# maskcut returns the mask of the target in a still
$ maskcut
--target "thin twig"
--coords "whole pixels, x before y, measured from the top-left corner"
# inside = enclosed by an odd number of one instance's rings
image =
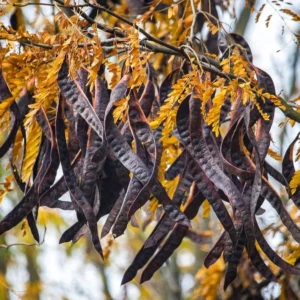
[[[59,47],[62,45],[60,44],[53,44],[53,45],[42,43],[36,42],[29,39],[22,39],[18,40],[12,40],[21,44],[23,44],[29,46],[34,46],[50,50],[54,48]],[[127,41],[123,39],[119,39],[115,38],[117,39],[108,39],[100,42],[102,47],[108,47],[113,45],[116,43],[124,43]],[[95,42],[92,42],[88,43],[79,43],[76,45],[80,48],[89,47],[91,47],[97,44]],[[1,37],[0,39],[1,41]]]
[[[173,55],[178,55],[183,57],[187,59],[186,55],[184,51],[177,47],[167,43],[153,36],[137,25],[123,17],[106,8],[99,5],[96,5],[89,3],[85,0],[86,2],[85,6],[88,6],[108,13],[141,32],[147,39],[163,46],[161,53]],[[119,37],[123,37],[123,38],[127,36],[126,32],[125,32],[120,29],[116,28],[112,28],[104,24],[99,23],[95,21],[82,11],[80,7],[76,6],[67,6],[60,0],[54,0],[59,4],[56,4],[62,7],[66,7],[71,9],[85,19],[88,23],[97,25],[97,28],[106,32],[114,35]],[[200,54],[200,59],[207,61],[212,65],[219,68],[219,62],[213,59],[202,54]],[[153,45],[147,41],[143,44],[150,49],[153,49]],[[167,52],[167,49],[172,50]],[[51,48],[48,45],[49,50]],[[47,45],[44,48],[48,46]]]
[[[16,296],[18,299],[22,300],[22,296],[18,293],[16,292],[1,280],[0,281],[0,285],[1,285]]]
[[[286,102],[283,98],[279,97],[278,98],[281,102],[281,103],[285,108],[285,110],[279,107],[286,117],[287,117],[299,123],[300,123],[300,113],[293,109],[293,107]]]
[[[190,31],[190,35],[189,40],[192,44],[195,35],[195,31],[194,33],[196,21],[197,16],[197,12],[196,12],[194,0],[190,0],[192,10],[193,14],[193,19]]]
[[[45,6],[49,6],[53,7],[54,5],[51,3],[43,3],[29,2],[25,2],[23,3],[12,3],[12,6],[17,7],[24,7],[32,5]],[[69,9],[78,8],[82,8],[90,6],[86,4],[76,5],[70,5],[58,4],[57,6],[65,8],[71,8]]]
[[[187,59],[188,59],[184,51],[177,47],[167,43],[153,36],[137,25],[123,17],[106,8],[99,5],[97,5],[89,3],[90,7],[97,9],[101,11],[104,11],[120,20],[141,32],[144,36],[146,36],[148,40],[156,43],[162,46],[171,50],[173,56],[177,51],[177,55],[181,56]],[[208,63],[216,67],[219,67],[219,62],[203,54],[199,54],[200,58],[202,61],[204,57],[205,58],[204,60],[210,62]],[[153,47],[151,43],[150,45],[146,43],[145,45],[148,46]],[[88,4],[87,0],[85,0],[86,2]],[[57,1],[61,1],[59,0],[54,0]],[[228,78],[228,75],[225,77]],[[165,53],[165,50],[164,52],[161,53]]]
[[[97,24],[97,28],[119,37],[126,37],[127,33],[120,29],[112,28],[100,23],[96,22],[82,11],[80,7],[91,7],[101,11],[103,11],[113,16],[141,32],[149,40],[143,40],[140,42],[142,51],[150,51],[156,53],[160,53],[179,56],[188,59],[187,55],[183,50],[165,42],[153,36],[132,22],[108,9],[100,5],[92,4],[85,0],[86,4],[82,5],[67,6],[60,0],[55,0],[57,6],[70,8],[71,9],[82,17],[91,24]],[[205,71],[211,72],[219,76],[228,80],[233,79],[238,79],[235,75],[225,73],[219,70],[220,66],[219,61],[200,53],[198,56]],[[294,108],[279,97],[280,100],[285,109],[281,109],[284,114],[289,118],[294,120],[300,123],[300,114]],[[24,40],[19,40],[19,42],[32,46],[36,46],[48,49],[52,49],[60,45],[49,45],[31,41],[28,39]],[[114,43],[114,38],[101,42],[101,46],[109,46],[104,51],[108,51],[112,50],[110,46]],[[78,45],[81,47],[92,46],[94,43],[83,43]],[[196,13],[193,0],[190,0],[192,5],[193,13]],[[35,3],[19,3],[25,6],[33,4]],[[193,35],[193,31],[191,28],[191,36]],[[126,40],[120,40],[120,42],[126,42]],[[43,3],[39,3],[38,5],[43,5]],[[157,44],[154,44],[149,41],[151,41]],[[49,6],[53,6],[51,3]]]
[[[80,7],[72,7],[74,8],[69,8],[75,13],[77,13],[83,18],[91,25],[96,24],[97,28],[112,35],[120,37],[126,37],[127,35],[124,31],[118,28],[112,28],[106,25],[95,21],[91,18],[85,13],[83,11]],[[64,5],[64,3],[63,2],[59,0],[54,0],[60,5]],[[85,4],[85,5],[90,6],[90,5]],[[52,6],[54,6],[53,3]]]
[[[96,9],[100,11],[104,11],[109,14],[120,20],[130,26],[136,29],[151,41],[152,41],[159,44],[176,52],[181,55],[185,56],[185,53],[180,49],[157,38],[153,36],[140,27],[136,24],[119,15],[108,9],[100,5],[96,4],[91,4],[86,0],[84,1],[90,5],[90,7],[91,7]],[[58,0],[54,0],[56,1]]]
[[[0,244],[0,248],[8,249],[14,246],[26,246],[30,247],[35,246],[39,246],[43,244],[45,240],[46,230],[47,232],[47,228],[45,225],[45,228],[42,241],[39,243],[30,243],[32,244],[26,243],[15,243],[7,245],[5,244]]]

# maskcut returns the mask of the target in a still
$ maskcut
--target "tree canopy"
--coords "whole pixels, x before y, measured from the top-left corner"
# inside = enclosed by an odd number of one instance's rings
[[[0,222],[0,236],[24,221],[35,240],[40,243],[40,231],[36,224],[41,207],[74,211],[78,220],[62,234],[59,243],[76,242],[88,232],[95,250],[104,260],[106,255],[99,240],[112,232],[114,239],[124,234],[129,223],[140,230],[154,220],[156,225],[124,273],[122,284],[129,282],[142,270],[140,282],[148,281],[180,245],[185,237],[210,248],[204,261],[204,266],[215,275],[216,287],[223,282],[225,291],[236,278],[240,264],[252,263],[248,280],[261,283],[260,289],[270,282],[282,281],[289,274],[300,276],[299,257],[300,230],[295,217],[300,207],[300,171],[295,168],[300,158],[299,133],[281,156],[271,148],[274,112],[280,110],[292,126],[300,122],[300,98],[288,99],[277,93],[271,75],[254,64],[251,48],[242,35],[228,31],[219,15],[226,13],[234,15],[234,1],[219,0],[153,1],[132,0],[122,1],[67,1],[56,0],[52,2],[23,2],[9,1],[2,9],[2,15],[11,13],[10,26],[0,22],[0,129],[1,135],[0,158],[6,165],[0,192],[1,200],[18,188],[24,193],[16,205]],[[300,36],[285,23],[286,18],[299,22],[300,16],[288,1],[262,1],[261,6],[255,6],[255,1],[247,0],[244,4],[249,13],[255,14],[257,21],[271,27],[272,14],[263,21],[261,15],[267,5],[272,5],[283,21],[283,30],[289,30],[293,41],[298,45]],[[286,232],[285,254],[274,250],[267,241],[256,217],[266,213],[261,206],[266,201],[274,208],[282,223],[276,230]],[[195,230],[192,221],[199,213],[201,206],[204,219],[213,211],[222,227],[222,232],[217,240],[205,231]],[[204,293],[205,278],[200,285],[200,295],[206,299],[215,299],[217,290]],[[281,170],[274,167],[266,160],[267,154],[281,163]],[[32,22],[26,21],[25,6],[37,15]],[[43,16],[45,7],[52,9],[53,19]],[[107,215],[100,232],[96,223]],[[149,214],[139,214],[141,208],[148,205]],[[289,199],[294,203],[293,210],[287,208],[286,203]],[[60,199],[69,191],[71,202]],[[278,193],[277,185],[281,187],[282,193]]]

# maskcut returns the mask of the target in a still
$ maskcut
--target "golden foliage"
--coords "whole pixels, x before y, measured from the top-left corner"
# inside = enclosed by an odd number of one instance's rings
[[[300,256],[300,247],[298,246],[296,247],[295,248],[292,253],[285,258],[290,264],[294,265],[296,261]]]
[[[204,219],[209,217],[210,216],[210,212],[211,208],[208,200],[207,199],[203,202],[202,207],[203,211],[203,215],[202,215]]]
[[[4,100],[4,101],[0,103],[0,117],[1,119],[3,115],[7,112],[14,100],[14,97],[11,97]]]
[[[114,121],[116,122],[119,120],[126,122],[126,115],[128,106],[129,96],[125,98],[123,98],[121,99],[114,104],[116,107],[113,112]]]
[[[87,67],[89,71],[88,79],[88,83],[87,83],[90,87],[90,91],[94,90],[94,85],[96,81],[100,67],[102,64],[104,59],[100,40],[98,35],[97,34],[97,28],[95,23],[92,27],[92,28],[94,32],[94,36],[92,40],[93,41],[95,42],[91,49],[89,51],[90,55],[89,56],[90,62],[88,66]]]
[[[1,203],[5,195],[9,192],[13,190],[11,185],[13,182],[14,178],[12,174],[10,174],[6,176],[4,180],[5,180],[4,182],[0,182],[0,188],[1,186],[0,193],[0,203]]]
[[[140,51],[140,47],[139,36],[138,31],[135,30],[129,37],[129,42],[130,48],[128,60],[126,62],[128,67],[130,67],[132,71],[132,81],[131,88],[138,87],[143,83],[145,82],[146,78],[146,70],[145,66],[146,64],[146,60],[145,55],[143,55]]]
[[[4,112],[4,116],[3,114],[0,120],[0,136],[2,137],[6,132],[8,132],[8,131],[10,127],[10,112],[8,111],[7,110],[5,114]],[[2,138],[1,138],[1,142],[2,140]]]
[[[292,20],[295,21],[299,22],[300,20],[300,16],[299,16],[294,12],[288,9],[281,9],[279,10],[286,14],[292,17]]]
[[[290,183],[290,186],[292,194],[294,194],[296,191],[298,187],[299,189],[300,185],[300,170],[297,170],[294,174],[292,179]]]
[[[172,135],[176,122],[176,116],[179,105],[192,90],[192,80],[197,74],[194,70],[190,73],[185,75],[176,82],[173,86],[172,91],[168,96],[163,106],[161,106],[157,117],[150,124],[152,128],[156,128],[163,123],[164,125],[162,132],[162,136],[161,140],[163,148],[162,155],[158,171],[158,178],[162,183],[168,193],[173,193],[176,186],[178,185],[164,179],[164,173],[168,166],[177,158],[181,151],[178,146],[179,142],[176,137]]]
[[[24,182],[28,182],[32,173],[34,165],[35,162],[39,152],[39,149],[41,140],[42,132],[36,120],[34,118],[29,126],[29,129],[27,141],[27,146],[24,161],[22,173],[22,179]]]
[[[118,63],[111,62],[107,62],[106,67],[107,65],[107,69],[110,75],[110,77],[108,83],[108,87],[111,89],[113,89],[120,80],[121,74],[121,72],[120,67]]]
[[[217,296],[219,292],[219,287],[225,271],[225,264],[223,258],[221,257],[222,258],[218,259],[216,263],[215,263],[207,269],[203,266],[197,273],[195,277],[197,281],[201,282],[200,283],[199,286],[195,291],[193,295],[192,299],[198,299],[198,297],[201,297],[206,300],[213,300],[217,299]]]
[[[282,162],[282,158],[281,155],[276,152],[270,148],[268,150],[268,155],[269,155],[274,159],[277,161]]]
[[[244,56],[240,54],[240,51],[236,48],[234,48],[229,58],[226,58],[221,61],[220,65],[222,66],[222,70],[227,73],[230,73],[238,77],[242,77],[243,78],[252,80],[254,77],[255,73],[248,61],[244,58]]]
[[[265,21],[266,26],[268,29],[272,16],[273,18],[273,15],[269,15]]]
[[[210,31],[212,34],[213,35],[215,35],[220,29],[220,28],[216,26],[207,18],[207,21],[206,21]]]
[[[212,101],[213,105],[211,109],[209,111],[206,118],[206,121],[208,125],[212,125],[213,130],[218,137],[219,133],[219,124],[221,109],[224,102],[228,93],[227,89],[225,88],[219,92],[213,99]]]
[[[175,126],[175,122],[177,110],[179,105],[192,90],[192,84],[191,86],[192,81],[198,74],[194,71],[190,72],[192,73],[186,74],[175,83],[172,88],[172,92],[168,96],[163,106],[161,106],[157,117],[154,121],[151,122],[151,126],[153,129],[157,127],[164,122],[163,136],[162,140],[169,137],[173,130]]]
[[[22,156],[21,153],[23,149],[22,150],[23,142],[23,136],[20,128],[17,133],[13,147],[12,156],[12,161],[15,166],[20,167],[22,163],[21,158],[22,160]]]
[[[106,240],[107,244],[104,248],[103,250],[103,254],[104,258],[106,261],[108,260],[111,253],[112,246],[114,242],[114,239],[112,234],[110,234],[107,238]]]
[[[255,18],[255,22],[257,23],[259,21],[261,14],[263,11],[266,5],[267,4],[263,3],[258,11],[258,12]]]
[[[262,93],[259,95],[263,98],[261,99],[268,99],[274,103],[277,107],[284,111],[286,110],[286,108],[282,103],[280,99],[276,95],[272,95],[268,93]]]
[[[148,207],[148,210],[150,214],[148,218],[149,221],[152,221],[155,216],[157,209],[159,205],[159,201],[155,198],[153,198],[153,200],[152,198]]]

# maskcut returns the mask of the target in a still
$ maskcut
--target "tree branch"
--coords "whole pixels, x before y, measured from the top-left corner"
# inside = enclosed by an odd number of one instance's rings
[[[282,98],[280,97],[278,97],[281,103],[286,109],[284,111],[283,109],[279,107],[286,117],[287,117],[299,123],[300,123],[300,113],[298,112]]]
[[[177,53],[186,58],[187,58],[185,54],[181,49],[177,47],[167,43],[153,36],[140,27],[134,23],[108,9],[100,5],[96,4],[92,4],[90,3],[86,0],[84,0],[86,3],[90,5],[90,7],[94,8],[100,11],[104,11],[109,14],[122,21],[128,25],[134,28],[144,35],[144,36],[148,38],[148,40],[152,41],[172,50]]]
[[[56,47],[58,47],[62,45],[60,44],[53,44],[53,45],[42,43],[36,42],[29,39],[22,39],[18,40],[14,40],[14,41],[30,46],[34,46],[39,47],[50,50]],[[116,38],[114,39],[108,39],[100,42],[102,47],[107,47],[112,46],[116,43],[124,43],[127,41],[125,40]],[[77,45],[79,48],[90,47],[95,45],[94,41],[89,43],[78,43]],[[1,41],[1,37],[0,39]]]
[[[66,5],[60,0],[54,0],[59,7],[63,7],[71,9],[74,13],[78,13],[82,17],[90,24],[97,24],[97,28],[113,35],[117,37],[121,37],[121,39],[115,38],[110,39],[101,42],[101,46],[103,47],[107,46],[107,49],[103,49],[107,51],[113,50],[109,47],[116,43],[126,43],[125,37],[127,37],[127,33],[120,29],[116,28],[112,28],[104,24],[99,23],[95,21],[82,11],[81,7],[90,7],[107,13],[134,28],[143,34],[148,39],[140,40],[141,51],[150,51],[156,53],[160,53],[179,56],[188,60],[187,54],[181,49],[165,42],[153,36],[137,25],[123,17],[115,13],[109,9],[97,4],[92,4],[87,1],[89,0],[83,0],[87,3],[80,5]],[[238,78],[231,74],[225,73],[220,70],[220,62],[199,52],[198,56],[205,71],[211,72],[219,76],[228,80]],[[300,123],[300,113],[287,103],[283,99],[279,97],[281,103],[286,109],[281,109],[285,116],[299,123]],[[17,41],[27,45],[41,47],[47,49],[52,49],[59,46],[59,44],[52,45],[35,42],[27,39]],[[30,5],[42,5],[53,6],[53,4],[41,3],[38,4],[34,3],[15,3],[14,6],[19,7]],[[92,46],[93,43],[84,43],[77,45],[80,47]],[[191,0],[191,4],[194,12],[195,12],[194,2]]]
[[[85,13],[81,8],[77,6],[69,7],[64,6],[64,5],[63,1],[58,0],[54,0],[62,7],[69,8],[75,13],[77,13],[83,18],[91,25],[96,24],[97,28],[112,35],[120,37],[126,37],[127,35],[125,32],[120,29],[116,28],[112,28],[104,24],[96,22]],[[85,4],[85,7],[90,7],[90,5],[89,4]]]
[[[190,0],[191,5],[193,14],[193,19],[190,31],[190,35],[189,39],[192,43],[195,36],[195,31],[194,33],[196,21],[197,16],[197,12],[196,12],[194,0]]]
[[[45,228],[42,241],[39,243],[30,243],[32,244],[26,243],[15,243],[7,245],[5,244],[0,244],[0,248],[8,249],[14,246],[26,246],[30,247],[35,246],[39,246],[43,244],[45,240],[45,237],[47,229],[45,226]]]
[[[44,6],[55,6],[51,3],[41,3],[29,2],[26,2],[22,3],[10,3],[15,7],[24,7],[33,5]],[[78,8],[82,8],[90,6],[88,4],[74,5],[67,5],[59,3],[60,4],[57,4],[58,7],[71,8],[69,9]]]

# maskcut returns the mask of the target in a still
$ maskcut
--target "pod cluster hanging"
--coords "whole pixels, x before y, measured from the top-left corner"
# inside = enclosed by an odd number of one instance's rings
[[[227,266],[225,277],[225,288],[236,278],[238,265],[244,249],[257,271],[268,280],[276,282],[276,277],[261,256],[261,251],[284,272],[300,276],[300,269],[288,263],[275,252],[266,241],[257,223],[256,215],[263,212],[261,207],[264,201],[269,201],[296,242],[300,243],[300,230],[287,211],[280,197],[268,180],[270,175],[285,187],[296,206],[300,209],[300,188],[292,195],[288,185],[294,174],[293,152],[298,136],[289,147],[283,159],[282,174],[265,161],[271,140],[270,131],[274,115],[275,105],[271,100],[257,99],[257,105],[240,101],[232,103],[229,96],[220,109],[219,123],[230,122],[227,133],[223,137],[217,136],[207,123],[201,110],[202,102],[194,88],[177,106],[175,129],[171,133],[180,143],[181,153],[165,171],[166,181],[180,177],[172,200],[159,179],[158,173],[164,149],[161,141],[162,133],[166,125],[163,121],[154,130],[149,124],[149,120],[155,120],[173,86],[175,80],[191,69],[189,64],[182,71],[174,70],[159,87],[153,68],[147,64],[147,82],[139,90],[130,87],[131,73],[127,72],[111,91],[102,75],[97,77],[93,91],[87,90],[88,72],[84,69],[78,70],[76,78],[69,78],[69,65],[64,61],[58,75],[59,99],[52,107],[56,113],[53,117],[41,107],[34,117],[41,130],[40,142],[37,146],[26,143],[28,136],[24,126],[24,119],[34,101],[33,95],[27,90],[18,101],[10,103],[10,130],[0,149],[0,158],[7,154],[15,181],[24,193],[24,197],[0,223],[0,235],[9,230],[26,218],[34,238],[39,242],[39,234],[36,223],[40,206],[76,211],[77,222],[63,233],[59,243],[75,242],[86,233],[90,232],[95,250],[103,257],[99,236],[104,237],[111,231],[115,237],[122,235],[130,221],[135,225],[135,213],[154,196],[164,209],[156,225],[124,275],[123,284],[132,280],[140,269],[144,268],[140,282],[148,281],[180,245],[185,236],[199,243],[207,242],[204,237],[192,230],[190,221],[196,216],[206,198],[225,230],[207,255],[204,263],[207,268],[215,263],[223,253]],[[19,132],[22,136],[23,157],[30,147],[39,147],[38,156],[34,164],[32,181],[24,182],[21,175],[23,164],[19,168],[15,165],[11,149]],[[253,66],[251,50],[243,38],[237,35],[230,36],[246,50],[246,58],[256,74],[259,86],[265,93],[276,95],[272,78],[265,72]],[[118,101],[127,98],[126,120],[114,121],[113,112]],[[1,104],[12,96],[1,71],[0,76],[0,94]],[[97,223],[104,215],[108,215],[102,231],[98,232]],[[59,200],[66,192],[70,193],[71,202]],[[63,176],[55,182],[58,169],[61,164]],[[205,106],[207,112],[212,106],[208,101]],[[270,117],[264,119],[259,108]],[[229,55],[224,48],[223,56]],[[230,213],[225,202],[232,208]]]

